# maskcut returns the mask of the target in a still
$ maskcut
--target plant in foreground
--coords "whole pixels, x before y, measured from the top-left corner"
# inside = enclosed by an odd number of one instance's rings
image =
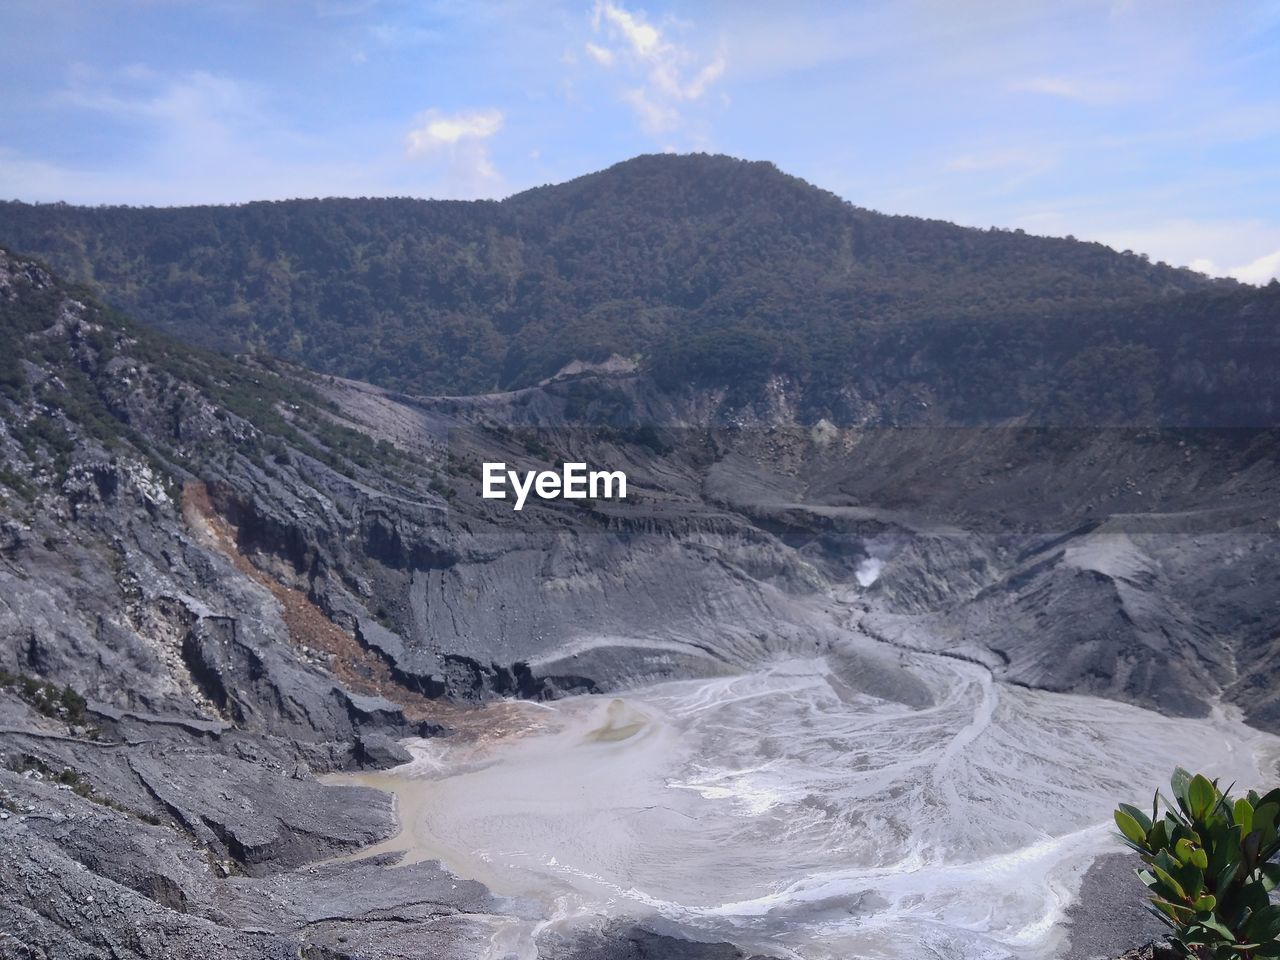
[[[1171,943],[1181,955],[1206,960],[1280,958],[1280,906],[1271,903],[1270,894],[1280,880],[1280,863],[1270,862],[1280,849],[1277,821],[1280,817],[1280,788],[1261,796],[1253,791],[1235,801],[1213,781],[1178,768],[1171,779],[1174,804],[1156,792],[1150,816],[1130,804],[1119,804],[1114,816],[1125,843],[1139,854],[1147,866],[1137,874],[1151,892],[1151,910],[1173,929]]]

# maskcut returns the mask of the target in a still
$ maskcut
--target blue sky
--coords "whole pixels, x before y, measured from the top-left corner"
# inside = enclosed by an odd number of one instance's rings
[[[718,2],[675,4],[630,0],[445,3],[378,0],[207,0],[203,2],[14,0],[0,6],[0,197],[71,202],[170,204],[334,195],[495,197],[589,172],[642,152],[704,150],[763,160],[873,209],[1092,239],[1258,283],[1280,274],[1280,0],[1245,3],[1040,0],[898,0],[890,3]]]

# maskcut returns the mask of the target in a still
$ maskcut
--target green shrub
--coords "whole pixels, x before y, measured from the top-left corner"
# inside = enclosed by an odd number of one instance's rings
[[[1175,805],[1156,792],[1149,817],[1136,807],[1121,803],[1113,816],[1126,844],[1138,853],[1148,867],[1137,874],[1151,892],[1152,911],[1172,928],[1171,944],[1183,955],[1201,960],[1280,958],[1280,907],[1271,903],[1270,894],[1280,880],[1280,863],[1270,862],[1280,849],[1277,821],[1280,817],[1280,788],[1261,796],[1253,791],[1235,801],[1213,781],[1178,768],[1170,781]],[[1160,816],[1161,800],[1166,809]]]
[[[0,688],[13,688],[18,696],[46,716],[59,717],[71,725],[81,725],[86,718],[87,702],[83,696],[68,684],[60,689],[53,683],[23,674],[12,674],[0,667]]]
[[[87,703],[84,697],[67,684],[60,694],[59,701],[65,713],[65,718],[69,724],[76,725],[80,724],[84,721]]]

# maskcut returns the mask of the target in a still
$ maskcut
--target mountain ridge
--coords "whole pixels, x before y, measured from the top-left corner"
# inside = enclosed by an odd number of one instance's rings
[[[89,208],[0,203],[0,243],[44,259],[71,278],[90,284],[106,302],[191,344],[284,357],[315,369],[417,394],[480,393],[537,383],[572,362],[628,356],[669,387],[729,388],[730,407],[759,400],[771,381],[786,382],[811,421],[825,416],[842,423],[992,421],[1050,410],[1053,389],[1090,396],[1101,386],[1134,379],[1159,394],[1156,367],[1187,371],[1202,359],[1203,313],[1229,319],[1252,302],[1271,315],[1276,297],[1079,241],[973,228],[867,211],[764,163],[713,156],[647,155],[561,184],[536,188],[499,201],[302,200],[187,208]],[[1247,381],[1253,391],[1270,391],[1252,342],[1227,352],[1199,378]],[[1158,395],[1138,416],[1152,420],[1182,401]],[[1053,383],[1056,367],[1090,380],[1086,385]],[[1230,410],[1212,415],[1236,423],[1240,411]],[[1096,413],[1116,417],[1122,403]]]

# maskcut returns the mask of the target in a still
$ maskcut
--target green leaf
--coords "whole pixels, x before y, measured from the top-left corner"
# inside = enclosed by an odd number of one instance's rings
[[[1280,814],[1280,804],[1265,802],[1255,809],[1253,819],[1251,832],[1259,832],[1262,838],[1261,842],[1264,846],[1272,842],[1276,837],[1276,821]]]
[[[1154,850],[1162,848],[1167,846],[1169,842],[1169,829],[1167,820],[1161,819],[1153,825],[1153,827],[1148,836],[1148,845],[1150,849]]]
[[[1191,865],[1179,863],[1167,850],[1160,850],[1152,859],[1152,868],[1157,871],[1157,877],[1161,877],[1160,870],[1177,886],[1173,898],[1189,902],[1197,897],[1203,887],[1203,872]]]
[[[1181,767],[1177,767],[1172,775],[1170,783],[1173,795],[1178,804],[1186,813],[1190,810],[1187,801],[1188,792],[1192,778],[1190,773]]]
[[[1166,870],[1159,866],[1153,864],[1152,868],[1157,879],[1161,882],[1161,886],[1176,899],[1181,901],[1185,901],[1189,899],[1185,890],[1181,884]]]
[[[1235,879],[1241,862],[1235,858],[1233,858],[1226,863],[1217,876],[1217,881],[1214,887],[1220,892],[1228,889]]]
[[[1179,862],[1204,870],[1208,868],[1208,857],[1205,851],[1188,838],[1182,838],[1175,844],[1175,853]]]
[[[1186,794],[1189,814],[1194,819],[1203,821],[1215,805],[1219,795],[1215,784],[1202,775],[1196,774],[1188,785]]]
[[[1261,879],[1265,889],[1269,892],[1280,885],[1280,864],[1276,863],[1264,863],[1260,868]]]
[[[1140,822],[1123,809],[1117,809],[1114,813],[1114,819],[1122,835],[1143,850],[1147,848],[1147,830],[1143,828]]]
[[[1258,864],[1262,838],[1260,831],[1254,830],[1241,840],[1242,865],[1247,872],[1251,872]]]
[[[1123,803],[1118,803],[1118,809],[1129,815],[1143,829],[1144,835],[1151,830],[1153,824],[1153,820],[1148,818],[1141,810],[1129,804]]]
[[[1151,898],[1150,902],[1160,913],[1179,924],[1184,923],[1184,918],[1189,919],[1194,915],[1193,911],[1188,907],[1157,898]]]
[[[1253,804],[1255,808],[1268,803],[1273,803],[1280,807],[1280,788],[1275,788],[1257,799]]]
[[[1210,855],[1210,870],[1216,877],[1230,869],[1234,870],[1235,865],[1239,862],[1242,832],[1239,825],[1233,824],[1228,826],[1223,822],[1216,825],[1209,833],[1208,842],[1205,846]]]
[[[1148,857],[1151,853],[1144,845],[1140,845],[1121,835],[1119,838],[1124,845],[1130,850],[1142,857]]]
[[[1260,909],[1254,911],[1245,924],[1243,930],[1244,934],[1249,940],[1262,942],[1274,939],[1280,932],[1280,906],[1268,904]]]
[[[1240,799],[1234,804],[1233,815],[1234,822],[1241,827],[1242,833],[1246,834],[1251,832],[1253,819],[1254,809],[1253,805],[1246,799]]]
[[[1241,881],[1237,886],[1232,906],[1237,910],[1255,912],[1267,908],[1270,903],[1269,897],[1264,884],[1260,879],[1247,879]]]
[[[1197,916],[1195,920],[1196,924],[1230,943],[1238,940],[1233,932],[1211,914],[1206,914],[1201,916]],[[1210,939],[1205,942],[1214,942]]]

